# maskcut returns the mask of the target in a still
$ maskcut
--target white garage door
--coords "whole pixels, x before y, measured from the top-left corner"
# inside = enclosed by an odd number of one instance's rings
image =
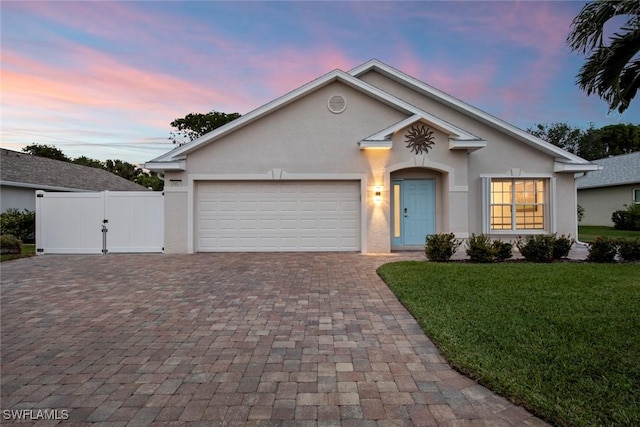
[[[223,251],[356,251],[360,249],[360,183],[356,181],[297,181],[233,182],[200,182],[197,187],[197,250],[202,252]]]

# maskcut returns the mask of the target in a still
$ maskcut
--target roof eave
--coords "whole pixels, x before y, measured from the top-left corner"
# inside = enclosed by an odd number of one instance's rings
[[[602,169],[598,165],[591,163],[587,162],[575,163],[568,163],[556,160],[554,163],[554,172],[559,173],[570,173],[585,172],[596,171]]]
[[[577,189],[580,190],[592,189],[597,188],[605,188],[623,186],[635,185],[639,185],[640,187],[640,181],[631,181],[627,182],[615,182],[609,183],[595,184],[583,186],[577,185]]]
[[[479,139],[473,140],[463,140],[451,138],[449,140],[449,150],[466,150],[469,152],[475,151],[487,147],[487,141]]]
[[[16,187],[37,190],[51,191],[68,192],[89,192],[93,190],[80,188],[57,186],[47,185],[41,184],[24,182],[20,182],[1,180],[0,182],[0,186]]]
[[[186,160],[178,160],[176,161],[154,161],[148,162],[144,164],[144,168],[156,172],[160,172],[175,171],[177,172],[186,170]]]

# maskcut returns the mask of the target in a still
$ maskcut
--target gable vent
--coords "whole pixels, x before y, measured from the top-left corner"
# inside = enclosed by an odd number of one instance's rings
[[[342,113],[346,108],[346,100],[343,96],[339,95],[334,95],[329,98],[328,103],[328,107],[331,112],[337,114]]]

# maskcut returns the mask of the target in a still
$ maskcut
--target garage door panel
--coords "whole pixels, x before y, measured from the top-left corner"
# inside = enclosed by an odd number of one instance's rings
[[[355,251],[360,249],[360,183],[356,181],[298,181],[282,181],[278,182],[201,182],[197,188],[197,251]]]

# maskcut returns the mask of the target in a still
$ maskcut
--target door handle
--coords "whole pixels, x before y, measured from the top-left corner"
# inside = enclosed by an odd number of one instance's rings
[[[404,208],[404,217],[408,217],[408,215],[407,208]]]

